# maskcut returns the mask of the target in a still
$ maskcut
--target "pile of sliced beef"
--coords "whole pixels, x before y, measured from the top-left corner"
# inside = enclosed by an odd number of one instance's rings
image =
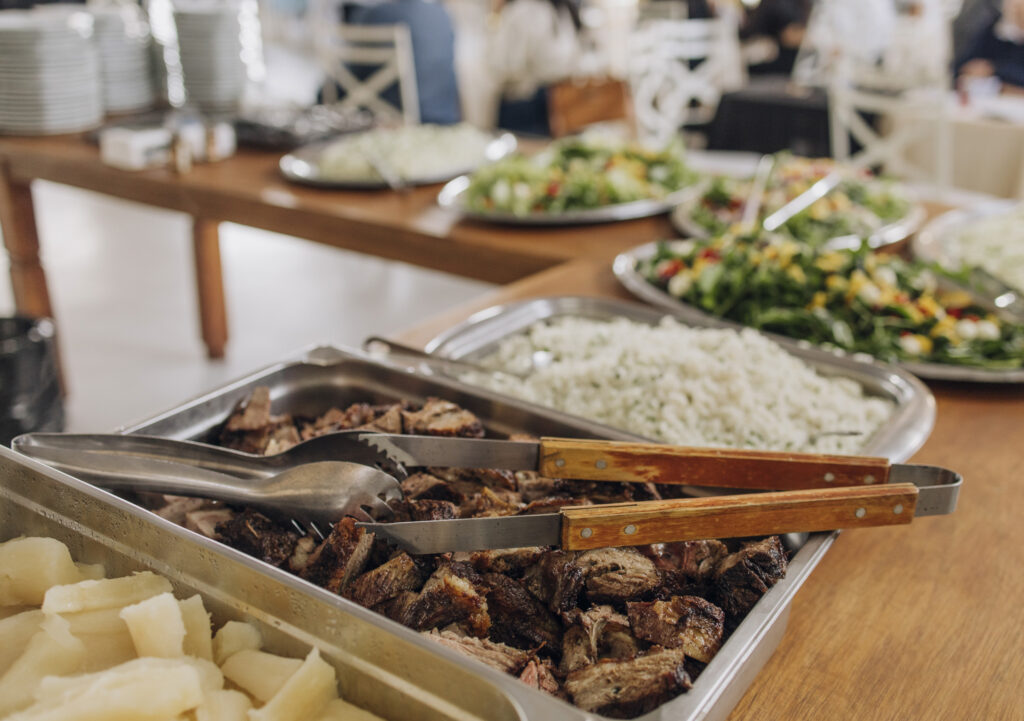
[[[347,519],[337,523],[321,543],[251,509],[234,509],[192,499],[174,499],[161,510],[164,515],[419,631],[427,637],[587,710],[612,717],[630,718],[647,712],[687,690],[724,641],[760,597],[786,573],[786,555],[778,537],[728,544],[715,540],[572,552],[541,547],[413,557],[386,544]],[[405,498],[394,506],[396,520],[442,519],[549,512],[563,506],[660,498],[659,490],[652,485],[573,482],[539,477],[535,473],[480,469],[444,469],[418,468],[402,484]],[[310,420],[272,414],[268,390],[258,387],[222,427],[221,444],[254,453],[277,453],[307,438],[342,429],[373,429],[387,432],[480,437],[485,431],[476,416],[444,400],[430,399],[420,407],[406,403],[383,405],[355,404]]]

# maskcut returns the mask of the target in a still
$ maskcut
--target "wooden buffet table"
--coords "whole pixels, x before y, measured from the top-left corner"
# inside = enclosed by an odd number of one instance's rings
[[[619,250],[667,235],[671,228],[664,217],[605,226],[559,229],[501,228],[460,221],[458,215],[436,206],[437,185],[397,193],[374,191],[337,191],[301,187],[283,180],[277,168],[279,154],[246,150],[220,163],[194,166],[186,175],[163,169],[128,173],[102,164],[97,147],[77,135],[45,138],[0,138],[0,223],[10,260],[15,303],[18,312],[33,316],[53,316],[45,275],[39,259],[39,243],[30,187],[32,179],[48,180],[191,215],[202,336],[211,357],[223,357],[228,332],[217,230],[219,222],[227,221],[296,236],[324,244],[495,283],[507,283],[578,257],[611,257]]]
[[[992,721],[1024,720],[1024,494],[1016,486],[1024,440],[1024,388],[933,383],[939,411],[934,433],[914,461],[948,466],[966,474],[958,511],[952,516],[920,519],[910,526],[844,532],[797,595],[783,642],[732,714],[733,721],[964,719]],[[504,229],[466,223],[434,206],[436,187],[396,193],[328,192],[291,186],[279,178],[273,154],[250,153],[179,176],[164,170],[128,173],[103,166],[94,147],[73,138],[0,139],[0,210],[18,310],[35,316],[52,314],[39,252],[29,183],[37,177],[191,214],[195,220],[194,244],[204,338],[212,357],[222,355],[227,335],[216,223],[230,221],[286,233],[344,248],[509,285],[476,302],[407,331],[401,340],[419,344],[483,306],[531,297],[561,294],[624,296],[610,273],[610,258],[621,249],[664,236],[670,229],[664,218],[562,230]]]

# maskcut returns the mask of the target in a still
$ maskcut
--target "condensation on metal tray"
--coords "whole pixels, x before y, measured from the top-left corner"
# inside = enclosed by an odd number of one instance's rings
[[[299,359],[276,364],[121,431],[197,440],[207,439],[254,386],[269,386],[274,411],[318,415],[333,405],[368,401],[423,400],[431,395],[457,403],[478,416],[491,436],[524,431],[539,435],[635,440],[635,436],[445,378],[424,375],[377,361],[359,351],[322,346],[304,353]],[[479,701],[491,699],[495,706],[488,719],[514,718],[511,711],[518,706],[528,719],[557,719],[561,721],[592,721],[603,717],[586,712],[449,649],[420,638],[415,632],[342,598],[166,522],[152,514],[140,512],[167,531],[184,536],[205,549],[212,545],[245,567],[260,569],[277,583],[287,585],[294,600],[301,596],[302,603],[326,602],[338,618],[358,618],[357,652],[383,658],[381,665],[396,673],[423,674],[432,680],[445,674],[412,667],[423,662],[423,652],[432,652],[445,661],[443,668],[459,667],[447,689],[453,703],[466,695],[476,701],[477,688],[493,684],[504,694],[500,699],[480,692]],[[644,721],[724,721],[778,645],[785,630],[793,597],[833,542],[836,533],[792,534],[784,539],[792,555],[787,576],[766,593],[695,682],[691,690],[640,718]],[[274,610],[290,623],[291,604],[282,603]],[[384,715],[394,721],[421,716],[409,712]],[[415,653],[415,662],[406,658],[403,648]],[[467,673],[476,680],[466,682]]]
[[[867,455],[885,457],[894,462],[904,462],[926,442],[935,422],[935,400],[928,388],[908,371],[892,366],[835,354],[812,347],[788,343],[786,349],[812,366],[822,375],[847,377],[858,383],[870,394],[887,398],[897,405],[890,419],[866,442],[862,452]],[[494,352],[498,344],[507,337],[521,333],[533,324],[564,317],[574,317],[604,320],[623,317],[637,322],[655,324],[666,315],[666,311],[629,301],[595,297],[559,296],[528,300],[482,310],[463,323],[438,335],[427,344],[427,351],[446,358],[477,360]],[[720,327],[722,323],[697,317],[677,318],[679,322],[692,327]]]

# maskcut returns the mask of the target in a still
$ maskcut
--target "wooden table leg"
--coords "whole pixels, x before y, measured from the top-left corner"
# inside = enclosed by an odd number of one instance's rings
[[[52,309],[45,274],[40,262],[38,234],[30,185],[26,182],[14,181],[5,163],[0,166],[0,222],[10,263],[10,270],[15,306],[18,313],[33,317],[52,317]]]
[[[30,182],[12,179],[7,163],[0,162],[0,226],[9,260],[9,268],[16,313],[33,318],[46,317],[53,319],[53,312],[44,269],[40,261],[38,232]],[[62,394],[67,395],[67,387],[57,341],[55,337],[56,366]]]
[[[198,217],[194,219],[193,235],[195,266],[202,337],[207,349],[208,357],[215,359],[223,358],[228,335],[226,309],[218,233],[219,222],[211,219]]]

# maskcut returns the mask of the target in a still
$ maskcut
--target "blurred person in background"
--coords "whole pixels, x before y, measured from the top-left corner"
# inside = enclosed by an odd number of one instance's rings
[[[487,49],[487,61],[492,75],[497,127],[526,134],[549,136],[547,89],[551,84],[571,77],[575,72],[581,53],[579,8],[575,0],[499,0]]]
[[[347,2],[340,5],[326,0],[325,4],[340,16],[333,19],[352,25],[404,25],[409,27],[419,104],[420,118],[422,123],[454,124],[461,120],[460,98],[456,79],[453,22],[442,3],[429,0],[385,0],[381,2]],[[398,107],[401,105],[397,83],[381,95],[388,102]],[[350,70],[357,78],[364,79],[370,76],[377,68],[351,66]],[[339,86],[339,95],[343,98],[343,91]],[[325,17],[322,10],[319,17]]]
[[[972,88],[983,84],[991,93],[998,92],[1024,96],[1024,0],[1004,0],[1000,15],[980,30],[956,64],[957,85],[962,92],[970,93]]]
[[[812,5],[812,0],[763,0],[748,11],[740,30],[740,35],[745,44],[756,42],[760,47],[773,49],[774,53],[761,50],[759,58],[748,66],[750,74],[788,74],[792,71],[800,46],[803,41]]]

